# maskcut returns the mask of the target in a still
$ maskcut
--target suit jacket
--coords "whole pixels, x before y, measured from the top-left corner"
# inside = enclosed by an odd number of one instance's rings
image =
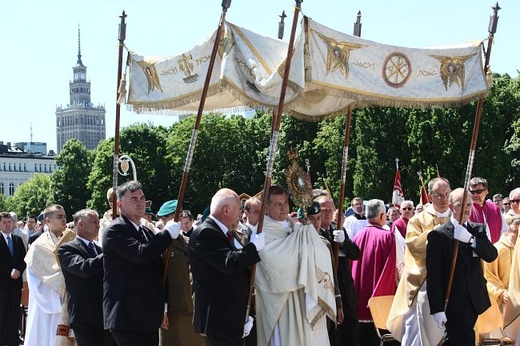
[[[487,237],[485,225],[468,222],[466,228],[475,238],[475,250],[467,243],[459,243],[459,247],[449,302],[451,309],[455,308],[463,296],[468,295],[477,313],[481,314],[491,305],[481,264],[481,259],[487,262],[493,261],[497,256],[497,251]],[[444,310],[446,290],[452,259],[454,240],[454,224],[450,221],[428,234],[428,240],[426,254],[427,282],[427,292],[431,313],[433,314]],[[478,257],[473,256],[474,252]]]
[[[22,286],[22,274],[18,279],[14,280],[10,278],[12,269],[16,269],[23,273],[26,268],[26,264],[24,260],[26,252],[22,238],[16,235],[11,234],[13,245],[14,255],[12,257],[4,237],[0,234],[0,287],[8,287],[15,290],[21,290]]]
[[[249,289],[249,266],[261,260],[254,244],[250,243],[241,250],[237,250],[228,240],[226,236],[213,219],[208,217],[201,225],[194,230],[189,242],[188,252],[193,278],[193,285],[195,293],[195,305],[194,326],[196,332],[232,339],[242,337]]]
[[[69,317],[70,324],[95,324],[103,327],[103,313],[102,309],[103,291],[103,259],[102,250],[99,246],[95,245],[98,255],[94,256],[90,251],[85,243],[80,238],[75,238],[71,241],[66,243],[59,248],[58,255],[66,285]]]
[[[162,280],[162,264],[161,255],[168,247],[173,240],[168,232],[164,230],[154,235],[151,231],[147,231],[149,242],[145,238],[125,216],[119,216],[109,225],[102,238],[104,260],[103,299],[104,325],[105,329],[113,329],[130,330],[134,332],[154,331],[158,329],[162,321],[165,301]]]
[[[352,276],[351,260],[358,260],[360,256],[360,250],[358,246],[349,239],[348,235],[344,229],[343,229],[345,236],[345,241],[340,245],[340,249],[345,253],[345,257],[341,256],[339,258],[338,272],[337,275],[340,293],[341,295],[343,308],[345,316],[353,317],[357,318],[356,306],[358,301]],[[330,225],[328,230],[322,229],[319,230],[319,234],[327,239],[332,244],[334,244],[333,237],[333,232],[335,229]]]

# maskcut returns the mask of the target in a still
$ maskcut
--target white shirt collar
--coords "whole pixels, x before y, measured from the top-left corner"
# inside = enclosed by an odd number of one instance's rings
[[[208,216],[208,217],[215,221],[215,222],[223,232],[225,236],[226,234],[227,236],[228,228],[223,224],[216,218],[211,215]]]

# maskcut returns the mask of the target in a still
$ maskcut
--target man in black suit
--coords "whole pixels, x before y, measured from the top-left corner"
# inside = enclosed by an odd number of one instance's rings
[[[74,332],[78,346],[109,346],[113,344],[113,339],[111,334],[108,330],[104,330],[102,305],[103,295],[103,260],[102,249],[92,241],[97,238],[99,230],[99,216],[95,210],[84,209],[77,212],[73,217],[77,236],[73,240],[62,245],[58,252],[58,256],[66,284],[69,319],[70,325]]]
[[[155,234],[145,227],[141,226],[141,220],[145,212],[145,204],[146,200],[140,183],[136,181],[128,181],[117,188],[117,202],[120,212],[120,216],[112,221],[103,235],[102,243],[104,260],[103,298],[104,328],[110,330],[118,346],[158,346],[158,333],[163,317],[165,298],[162,281],[162,261],[160,256],[180,233],[180,223],[172,220],[167,223],[164,230]]]
[[[360,255],[360,248],[348,238],[345,230],[336,230],[333,225],[334,204],[329,194],[318,195],[314,200],[320,204],[322,220],[319,234],[327,239],[333,247],[335,242],[340,243],[339,250],[337,276],[342,303],[344,319],[341,324],[338,320],[338,325],[335,331],[335,338],[331,337],[331,345],[357,346],[358,342],[359,326],[356,308],[357,302],[357,297],[352,276],[350,261],[359,259]]]
[[[24,243],[20,237],[11,233],[11,215],[5,211],[0,214],[0,229],[2,236],[0,240],[0,345],[14,346],[18,346],[20,342],[18,331],[20,316],[20,307],[22,283],[22,273],[26,267],[24,259],[26,253]]]
[[[468,191],[465,203],[463,200],[464,189],[459,188],[452,191],[449,198],[449,206],[452,212],[451,220],[428,234],[426,257],[427,279],[427,292],[431,313],[440,329],[446,328],[444,345],[475,345],[475,335],[474,328],[478,315],[482,313],[490,306],[490,302],[481,265],[481,259],[487,262],[493,261],[497,256],[497,251],[487,237],[485,225],[468,222],[471,211],[472,202]],[[447,285],[452,259],[454,240],[459,240],[459,246],[456,265],[448,305],[445,307]],[[462,212],[462,225],[458,224]]]
[[[252,325],[252,317],[244,326],[249,289],[249,266],[260,261],[258,253],[265,245],[264,234],[252,234],[249,244],[240,250],[236,249],[227,233],[237,228],[240,217],[240,201],[237,194],[233,190],[227,189],[221,189],[213,196],[210,207],[210,214],[200,226],[196,228],[190,238],[188,251],[193,277],[193,285],[195,293],[195,310],[194,323],[195,331],[206,335],[208,345],[231,346],[241,346],[243,342],[242,338],[249,333]]]

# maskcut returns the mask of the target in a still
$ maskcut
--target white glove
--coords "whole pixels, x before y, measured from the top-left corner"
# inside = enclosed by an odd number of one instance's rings
[[[345,234],[343,230],[336,230],[332,232],[334,233],[333,234],[334,238],[333,237],[334,242],[339,243],[343,243],[345,240]]]
[[[442,311],[434,314],[433,313],[433,317],[435,321],[437,324],[438,328],[444,330],[445,328],[445,323],[447,322],[447,318],[445,314],[446,313]]]
[[[257,251],[261,251],[265,246],[265,233],[256,234],[256,233],[251,235],[250,243],[253,243],[256,247]]]
[[[473,236],[467,229],[462,226],[458,225],[456,225],[454,231],[454,238],[464,243],[469,243],[470,240]]]
[[[247,337],[250,333],[251,330],[253,326],[253,321],[254,321],[252,317],[250,316],[248,316],[248,320],[246,321],[244,325],[244,329],[243,338]]]
[[[176,222],[173,220],[171,220],[167,222],[164,228],[167,232],[168,231],[172,239],[177,239],[180,233],[181,225],[181,223],[180,222]]]

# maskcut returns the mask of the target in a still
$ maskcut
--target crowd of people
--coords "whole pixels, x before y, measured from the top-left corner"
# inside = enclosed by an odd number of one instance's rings
[[[314,190],[312,203],[291,213],[290,192],[281,186],[271,186],[267,193],[263,218],[261,199],[254,197],[241,201],[236,191],[224,187],[215,193],[207,210],[195,217],[187,210],[178,211],[177,200],[166,201],[155,214],[139,181],[129,181],[106,193],[110,204],[115,199],[118,205],[101,216],[91,208],[77,211],[69,225],[64,208],[57,204],[49,205],[39,216],[29,215],[24,223],[13,213],[0,213],[0,228],[4,241],[0,241],[0,346],[45,346],[64,345],[95,346],[246,345],[293,346],[379,345],[382,334],[392,335],[394,345],[475,345],[485,337],[520,344],[520,250],[516,245],[520,216],[520,188],[513,189],[505,199],[498,193],[489,200],[487,179],[477,177],[470,179],[469,190],[451,187],[447,179],[438,177],[428,183],[429,203],[414,206],[414,201],[406,200],[399,205],[389,205],[378,199],[364,200],[359,196],[351,199],[351,216],[339,218],[333,199],[326,190]],[[28,302],[21,297],[28,292]]]

